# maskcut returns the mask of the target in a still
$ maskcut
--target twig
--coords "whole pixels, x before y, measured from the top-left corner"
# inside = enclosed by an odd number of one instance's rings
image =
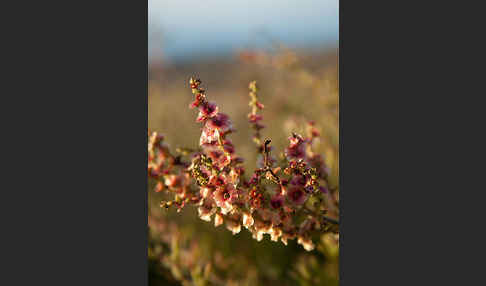
[[[335,219],[325,216],[323,216],[324,219],[334,224],[335,224],[339,225],[339,221]]]
[[[268,157],[269,151],[270,153],[268,146],[271,142],[271,140],[270,139],[266,139],[264,143],[264,171],[270,173],[276,181],[276,183],[280,185],[280,179],[273,171],[269,165],[269,161]]]

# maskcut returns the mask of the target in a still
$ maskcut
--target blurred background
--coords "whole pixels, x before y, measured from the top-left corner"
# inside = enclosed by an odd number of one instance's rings
[[[235,143],[236,152],[246,159],[245,168],[249,174],[255,169],[256,156],[247,119],[249,108],[248,83],[255,79],[260,87],[259,98],[265,106],[262,137],[272,139],[275,155],[284,150],[291,132],[304,133],[306,120],[314,120],[321,133],[317,151],[324,155],[331,172],[331,180],[339,184],[339,124],[338,55],[339,25],[337,0],[282,0],[278,1],[260,0],[233,1],[211,0],[202,1],[148,0],[149,24],[148,28],[149,82],[148,105],[148,129],[162,133],[174,154],[177,147],[197,148],[200,135],[200,124],[195,122],[197,112],[188,108],[193,96],[187,82],[191,76],[199,77],[210,101],[216,102],[221,111],[229,115],[237,131],[228,137]],[[244,229],[238,235],[233,235],[223,227],[215,228],[212,223],[200,220],[195,209],[189,207],[178,213],[173,210],[160,209],[159,204],[164,194],[154,192],[149,182],[149,285],[338,285],[339,237],[335,235],[322,235],[315,251],[307,252],[293,240],[287,246],[266,237],[260,243],[252,239],[250,233]]]

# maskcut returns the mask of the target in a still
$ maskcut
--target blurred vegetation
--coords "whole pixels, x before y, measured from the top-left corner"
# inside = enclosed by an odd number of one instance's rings
[[[148,122],[149,129],[163,134],[172,151],[179,147],[197,148],[200,135],[200,125],[195,122],[196,114],[187,108],[193,97],[187,83],[189,78],[194,75],[202,79],[209,99],[216,102],[222,111],[229,115],[237,131],[231,137],[239,154],[245,158],[245,169],[249,172],[255,169],[256,159],[251,130],[247,121],[249,109],[248,82],[257,80],[260,89],[259,98],[265,104],[263,124],[267,126],[262,132],[264,138],[271,138],[276,154],[284,150],[291,132],[305,133],[305,121],[314,120],[321,133],[321,139],[316,150],[325,156],[325,160],[331,171],[331,181],[334,186],[339,186],[339,94],[338,90],[337,51],[330,51],[319,53],[296,53],[281,47],[271,52],[249,51],[241,52],[232,59],[203,61],[180,65],[152,65],[149,74]],[[307,252],[294,241],[290,241],[288,246],[270,241],[267,236],[260,242],[251,238],[251,233],[244,231],[234,235],[221,227],[216,228],[210,223],[200,220],[195,209],[185,208],[177,215],[174,209],[164,210],[159,205],[165,194],[153,192],[153,186],[149,185],[149,285],[338,285],[339,259],[339,235],[323,234],[315,251]]]

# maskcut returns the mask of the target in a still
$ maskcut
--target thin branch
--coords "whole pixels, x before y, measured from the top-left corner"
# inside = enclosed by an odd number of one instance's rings
[[[270,151],[268,146],[271,142],[271,140],[270,139],[266,139],[264,143],[264,151],[263,149],[264,155],[264,170],[265,172],[269,172],[276,181],[276,183],[280,185],[280,178],[274,173],[269,164],[269,153]]]
[[[331,223],[339,225],[339,221],[335,219],[325,216],[322,217],[329,222],[331,222]]]

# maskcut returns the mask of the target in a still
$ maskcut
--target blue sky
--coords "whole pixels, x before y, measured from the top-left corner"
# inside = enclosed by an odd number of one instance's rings
[[[246,48],[262,48],[269,47],[271,39],[278,41],[291,47],[337,46],[338,38],[338,0],[149,0],[148,6],[149,22],[149,60],[158,57],[161,51],[167,57],[172,59],[187,58],[202,54],[209,55],[222,55]]]

